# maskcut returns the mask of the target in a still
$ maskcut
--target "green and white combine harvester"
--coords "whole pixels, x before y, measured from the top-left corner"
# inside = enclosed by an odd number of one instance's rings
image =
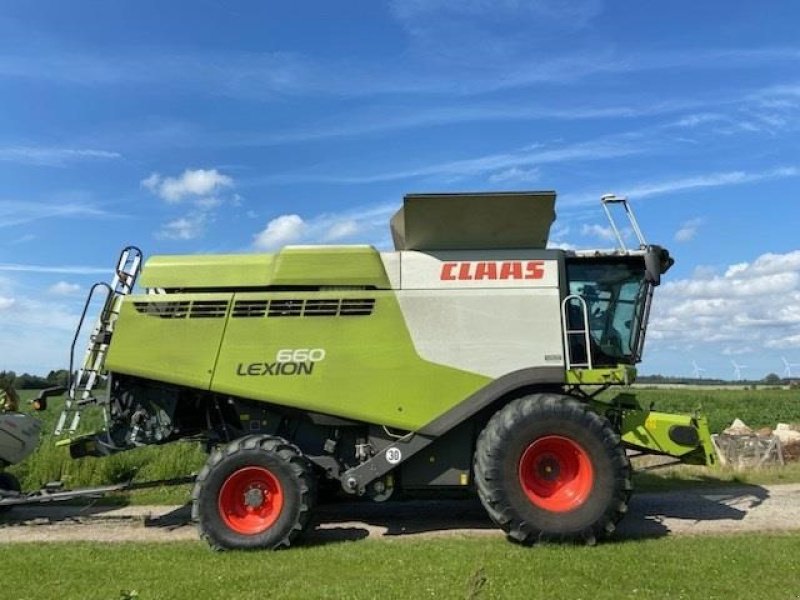
[[[215,548],[276,548],[290,545],[309,525],[319,489],[335,486],[351,496],[383,501],[399,493],[475,490],[492,520],[513,540],[526,544],[542,540],[595,540],[611,533],[626,511],[632,490],[630,453],[667,455],[692,464],[711,464],[715,457],[706,420],[702,416],[660,413],[640,405],[631,393],[610,394],[609,388],[631,385],[642,354],[653,292],[673,262],[665,248],[646,243],[625,199],[605,195],[601,201],[620,242],[615,250],[577,251],[546,248],[554,214],[554,192],[409,195],[390,222],[396,250],[382,253],[370,246],[288,246],[273,254],[153,256],[144,264],[140,250],[130,246],[122,252],[112,285],[96,285],[107,294],[82,367],[72,383],[55,433],[68,436],[72,457],[102,456],[142,446],[193,438],[204,441],[211,455],[193,485],[193,514],[201,535]],[[105,429],[88,435],[78,433],[81,409],[99,403],[105,415]],[[611,212],[624,209],[640,245],[628,250]],[[106,392],[94,395],[95,384],[107,377]]]

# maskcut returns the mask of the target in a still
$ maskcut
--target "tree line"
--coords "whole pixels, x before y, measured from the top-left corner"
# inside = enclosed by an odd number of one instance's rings
[[[55,386],[64,387],[68,386],[69,375],[69,371],[64,369],[52,370],[45,377],[24,373],[19,375],[12,371],[0,371],[0,385],[12,386],[16,389],[42,389]]]

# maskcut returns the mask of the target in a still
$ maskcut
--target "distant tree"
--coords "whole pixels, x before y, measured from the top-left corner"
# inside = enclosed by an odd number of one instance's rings
[[[16,375],[14,371],[0,371],[0,386],[6,385],[7,386],[15,386]]]
[[[63,368],[58,370],[53,370],[48,373],[46,380],[50,386],[66,387],[68,382],[69,376],[69,372]]]
[[[32,375],[27,373],[26,372],[16,378],[14,385],[17,389],[40,389],[49,387],[48,381],[44,378],[36,375]]]
[[[763,380],[765,384],[770,385],[780,385],[782,381],[779,375],[773,373],[769,373]]]

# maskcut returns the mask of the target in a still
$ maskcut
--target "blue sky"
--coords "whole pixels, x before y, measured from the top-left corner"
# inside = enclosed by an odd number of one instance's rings
[[[746,378],[785,372],[784,357],[800,376],[800,219],[798,133],[800,122],[800,7],[797,3],[537,1],[518,0],[295,2],[14,1],[4,1],[0,15],[0,368],[41,373],[66,364],[68,344],[87,289],[95,279],[106,279],[120,246],[136,242],[147,254],[270,250],[284,243],[369,243],[389,247],[387,220],[406,192],[555,189],[560,194],[553,243],[577,249],[612,246],[597,198],[608,191],[629,196],[649,240],[669,247],[678,260],[658,293],[642,372],[687,375],[698,365],[706,376],[733,377],[733,360]]]

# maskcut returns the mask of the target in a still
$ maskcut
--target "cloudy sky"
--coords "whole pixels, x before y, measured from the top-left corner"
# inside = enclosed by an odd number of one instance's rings
[[[658,294],[642,372],[691,375],[694,360],[706,376],[732,377],[734,360],[747,378],[785,371],[784,357],[800,375],[800,40],[797,35],[800,7],[794,2],[604,2],[600,0],[433,0],[269,3],[257,1],[3,1],[0,12],[0,368],[41,373],[66,364],[68,344],[86,291],[94,280],[107,278],[120,246],[136,242],[147,254],[268,251],[286,243],[368,243],[389,247],[387,219],[406,192],[556,189],[560,198],[552,242],[582,249],[612,245],[597,198],[609,191],[630,197],[649,240],[669,247],[678,260]]]

